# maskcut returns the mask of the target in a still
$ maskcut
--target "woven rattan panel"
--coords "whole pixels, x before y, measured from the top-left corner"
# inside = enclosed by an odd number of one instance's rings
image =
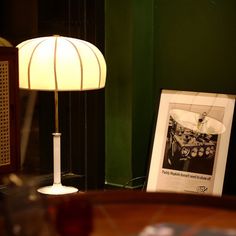
[[[9,70],[8,61],[0,61],[0,166],[9,165],[10,163],[10,121],[9,102]]]

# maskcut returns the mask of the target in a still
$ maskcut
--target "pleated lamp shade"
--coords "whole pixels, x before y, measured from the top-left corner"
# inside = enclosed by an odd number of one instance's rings
[[[89,42],[73,38],[59,36],[55,36],[35,38],[25,41],[17,45],[19,52],[19,88],[38,90],[46,90],[50,91],[57,90],[57,91],[90,90],[99,89],[105,87],[106,75],[106,64],[103,56],[99,49]]]

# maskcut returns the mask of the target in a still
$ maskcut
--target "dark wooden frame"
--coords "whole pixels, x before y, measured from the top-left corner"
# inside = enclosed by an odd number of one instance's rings
[[[18,49],[13,47],[0,47],[0,61],[8,61],[9,68],[9,100],[10,122],[10,165],[0,166],[0,174],[1,178],[4,175],[9,173],[18,171],[20,167],[20,147],[19,140],[20,142],[19,133],[19,100],[18,71]]]

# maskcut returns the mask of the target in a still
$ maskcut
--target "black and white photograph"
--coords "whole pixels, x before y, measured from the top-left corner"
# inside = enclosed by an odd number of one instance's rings
[[[163,168],[211,175],[212,176],[217,147],[218,136],[226,130],[222,122],[224,114],[224,107],[206,106],[179,104],[170,104],[169,117],[169,123],[167,133],[164,157]]]
[[[217,195],[221,195],[222,190],[226,163],[233,116],[235,98],[231,95],[210,93],[168,90],[163,90],[161,95],[153,144],[147,186],[147,191],[164,191],[192,193],[204,193]]]

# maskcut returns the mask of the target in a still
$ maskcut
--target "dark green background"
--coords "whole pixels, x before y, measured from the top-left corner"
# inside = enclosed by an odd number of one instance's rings
[[[236,0],[144,0],[129,0],[111,1],[107,0],[105,14],[106,30],[106,58],[108,65],[108,75],[106,89],[106,182],[115,185],[121,185],[132,178],[145,175],[148,168],[153,133],[161,89],[169,89],[236,94]],[[234,122],[233,124],[230,147],[227,164],[227,169],[224,187],[225,194],[235,192],[236,187],[234,174],[236,164],[235,160],[236,156],[234,135],[236,131]]]

